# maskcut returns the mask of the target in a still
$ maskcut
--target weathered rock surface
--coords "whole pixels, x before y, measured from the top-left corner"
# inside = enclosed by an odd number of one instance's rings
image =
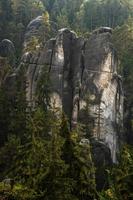
[[[25,40],[24,45],[26,45],[31,39],[31,37],[37,37],[37,39],[40,35],[40,31],[39,33],[41,26],[42,28],[43,23],[43,19],[42,16],[38,16],[38,17],[32,20],[27,27],[26,33],[25,36]]]
[[[15,49],[14,44],[10,41],[11,40],[5,39],[1,41],[0,44],[0,57],[2,57],[8,59],[9,64],[12,66],[14,66],[15,62]]]
[[[101,190],[106,188],[108,188],[108,182],[107,178],[108,176],[107,169],[111,169],[109,168],[111,167],[113,163],[111,157],[111,152],[107,145],[106,145],[102,142],[100,142],[96,140],[92,140],[91,143],[92,159],[93,157],[94,164],[96,168],[95,174],[96,176],[96,180],[97,190]]]
[[[84,112],[87,106],[89,106],[89,112],[88,114],[91,120],[91,127],[92,137],[99,141],[101,141],[110,149],[112,160],[116,163],[116,153],[119,149],[119,137],[118,132],[120,133],[122,127],[123,111],[123,100],[122,81],[120,76],[118,75],[117,70],[118,65],[117,56],[111,42],[111,35],[112,29],[104,27],[94,32],[88,40],[79,37],[73,32],[67,29],[61,29],[58,33],[56,37],[44,43],[44,46],[39,50],[33,53],[27,52],[22,58],[20,68],[25,65],[26,69],[27,88],[26,97],[30,107],[34,107],[37,100],[37,85],[41,76],[44,71],[49,75],[51,84],[50,87],[50,97],[51,101],[50,104],[59,107],[68,117],[70,124],[70,128],[74,128],[78,122],[84,123]],[[29,26],[34,25],[34,20]]]
[[[45,90],[44,84],[38,88],[38,84],[41,78],[46,75],[49,76],[50,82],[50,102],[51,108],[53,105],[59,108],[65,113],[68,118],[71,129],[75,128],[78,122],[85,124],[86,123],[90,124],[91,128],[91,136],[95,140],[103,143],[111,153],[112,160],[116,163],[116,154],[119,149],[119,135],[122,128],[123,112],[123,99],[122,82],[121,78],[118,74],[117,69],[118,65],[117,61],[117,57],[111,42],[112,29],[104,27],[94,32],[88,40],[78,37],[74,32],[67,29],[67,28],[59,30],[56,37],[47,41],[44,40],[42,47],[33,52],[26,52],[22,57],[19,68],[15,72],[16,76],[19,76],[20,71],[23,70],[26,80],[26,98],[29,106],[34,108],[38,100],[37,92],[40,88]],[[37,19],[32,21],[29,25],[25,37],[25,45],[28,45],[29,38],[36,35],[39,27],[42,22],[42,18],[38,17]],[[87,115],[89,116],[89,121],[86,121],[86,108],[89,107]],[[90,136],[86,135],[87,139]]]
[[[27,48],[27,45],[29,45],[29,42],[34,38],[38,39],[36,40],[41,40],[42,43],[46,41],[49,36],[50,33],[49,30],[53,32],[53,35],[57,33],[57,27],[56,23],[55,23],[51,21],[50,20],[48,25],[46,21],[45,23],[45,20],[43,16],[38,16],[38,17],[34,19],[28,24],[25,35],[24,42],[24,48]]]
[[[90,99],[90,114],[93,120],[94,125],[93,128],[93,136],[98,140],[102,141],[110,148],[113,161],[116,162],[116,153],[119,148],[118,142],[118,131],[120,134],[121,127],[123,123],[123,99],[122,82],[121,78],[117,73],[117,66],[118,68],[117,58],[116,54],[111,43],[111,36],[110,32],[105,32],[97,34],[93,34],[86,43],[84,53],[84,68],[82,88],[82,92],[81,96],[83,104],[85,104],[85,98],[86,93]],[[82,110],[82,104],[81,107]]]

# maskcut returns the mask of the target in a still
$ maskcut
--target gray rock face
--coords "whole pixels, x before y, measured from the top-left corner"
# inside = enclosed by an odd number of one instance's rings
[[[108,188],[108,182],[107,178],[108,176],[107,169],[111,169],[109,168],[111,167],[113,163],[112,162],[110,149],[102,142],[96,141],[97,140],[92,140],[91,142],[92,152],[92,156],[94,163],[94,164],[96,167],[96,171],[95,176],[96,174],[96,180],[97,190],[101,191],[104,187],[104,189],[107,188]]]
[[[117,61],[117,57],[112,44],[111,43],[111,28],[105,28],[98,30],[92,34],[88,40],[79,37],[73,32],[67,29],[61,29],[58,33],[56,37],[44,43],[43,47],[34,53],[26,52],[23,57],[19,69],[25,68],[26,72],[26,89],[26,97],[30,107],[34,107],[37,101],[37,97],[38,83],[43,73],[49,76],[50,80],[50,105],[60,108],[67,116],[70,124],[70,128],[72,129],[76,127],[79,121],[84,124],[86,117],[84,114],[87,107],[89,105],[89,114],[91,129],[92,136],[96,141],[101,141],[110,149],[113,162],[116,162],[116,153],[119,149],[119,137],[118,132],[120,133],[122,127],[123,99],[122,83],[121,78],[118,74],[117,69],[118,64]],[[32,21],[29,26],[30,27],[36,23]]]
[[[116,159],[116,153],[118,146],[118,137],[117,133],[120,124],[122,124],[123,114],[123,97],[122,84],[121,79],[117,73],[117,67],[118,65],[115,53],[111,43],[110,44],[111,35],[108,33],[104,33],[99,35],[92,35],[86,45],[85,56],[85,70],[88,77],[82,79],[86,80],[84,84],[86,88],[84,93],[89,93],[91,99],[92,99],[90,108],[92,115],[94,118],[94,126],[93,133],[94,137],[105,142],[111,150],[111,154],[114,162]],[[87,87],[88,84],[91,87]]]
[[[0,44],[0,56],[8,59],[10,65],[13,66],[14,66],[15,62],[15,49],[14,45],[10,40],[6,39],[5,39],[1,41]]]
[[[107,33],[107,32],[112,34],[112,28],[108,27],[103,27],[99,28],[93,31],[93,34],[98,34]]]
[[[57,30],[57,26],[55,22],[49,21],[49,25],[46,21],[45,23],[45,20],[43,16],[38,16],[38,17],[34,19],[28,24],[25,35],[24,42],[24,47],[26,48],[30,41],[34,38],[39,39],[37,40],[41,40],[42,43],[46,41],[49,36],[50,32],[48,31],[50,30],[54,33],[52,34],[56,34],[58,29]]]
[[[122,84],[121,77],[117,73],[117,66],[118,66],[116,54],[111,43],[110,44],[111,34],[107,32],[97,35],[93,34],[87,42],[85,47],[84,60],[85,68],[83,78],[83,92],[82,97],[85,104],[84,94],[88,94],[90,99],[90,115],[92,116],[94,125],[93,131],[93,135],[97,140],[101,140],[110,148],[113,161],[116,162],[116,152],[118,149],[118,130],[120,134],[121,127],[123,118],[123,97]]]
[[[25,44],[32,38],[30,37],[34,37],[34,36],[38,38],[40,34],[39,31],[42,26],[43,22],[43,20],[42,16],[38,16],[38,17],[32,20],[27,27],[26,33],[25,36]]]

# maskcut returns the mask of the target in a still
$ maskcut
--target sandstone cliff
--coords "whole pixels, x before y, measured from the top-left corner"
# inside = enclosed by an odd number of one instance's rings
[[[79,122],[85,125],[89,124],[91,135],[88,132],[84,133],[85,137],[98,142],[105,147],[110,150],[113,162],[116,162],[116,154],[119,149],[119,134],[121,133],[123,121],[123,97],[122,80],[117,69],[118,65],[117,56],[112,44],[111,39],[112,29],[104,27],[106,28],[101,28],[93,32],[89,39],[85,39],[77,36],[74,32],[67,29],[67,28],[59,30],[56,37],[48,41],[44,41],[40,47],[36,46],[35,51],[26,51],[22,57],[19,67],[14,71],[17,78],[22,68],[26,79],[26,98],[29,107],[34,108],[38,100],[37,92],[38,88],[38,84],[43,74],[49,76],[50,83],[49,87],[50,95],[49,106],[56,106],[65,113],[69,121],[70,129],[75,128]],[[36,35],[38,28],[35,24],[40,24],[40,18],[37,18],[37,23],[35,20],[30,23],[27,30],[24,45],[28,45],[29,38]],[[45,88],[42,84],[40,87],[45,90]],[[88,113],[85,111],[88,110]]]
[[[34,107],[37,100],[36,92],[39,79],[43,70],[49,74],[51,84],[50,89],[50,102],[51,106],[54,104],[62,110],[68,117],[70,124],[70,128],[75,128],[78,122],[85,123],[85,117],[86,119],[85,110],[88,104],[89,108],[89,123],[91,124],[92,138],[94,138],[108,146],[111,151],[112,158],[115,163],[116,159],[116,153],[119,148],[119,137],[118,132],[120,133],[122,127],[123,111],[123,98],[122,81],[117,71],[118,63],[116,53],[111,42],[111,29],[107,28],[103,28],[93,32],[88,40],[79,37],[73,32],[67,29],[60,29],[56,37],[44,43],[44,45],[41,49],[34,53],[27,52],[22,59],[21,66],[26,64],[27,70],[26,69],[27,87],[26,96],[30,106]]]

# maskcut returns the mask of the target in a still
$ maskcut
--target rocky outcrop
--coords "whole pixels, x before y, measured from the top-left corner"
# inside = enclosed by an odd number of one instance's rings
[[[25,43],[29,42],[27,41],[31,39],[31,37],[36,36],[34,37],[39,37],[40,34],[39,31],[43,24],[43,17],[42,16],[38,16],[38,17],[34,19],[28,24],[25,36]]]
[[[122,82],[121,78],[117,73],[118,62],[117,61],[117,57],[112,44],[111,43],[111,33],[106,31],[98,34],[93,34],[86,43],[84,53],[84,68],[82,88],[82,95],[81,93],[82,103],[80,109],[82,109],[82,104],[86,104],[84,96],[87,94],[90,99],[90,115],[93,120],[93,136],[98,140],[102,141],[110,148],[113,161],[116,162],[116,153],[119,148],[119,137],[118,133],[120,134],[122,129],[123,111],[123,97]]]
[[[32,39],[35,38],[41,42],[41,43],[45,43],[45,41],[49,38],[50,34],[50,31],[52,31],[54,36],[57,32],[57,27],[56,23],[52,22],[53,21],[46,22],[45,17],[41,16],[38,16],[38,17],[34,19],[28,24],[25,35],[24,40],[24,45],[23,43],[24,48],[27,48]]]
[[[0,44],[0,57],[6,58],[11,66],[14,66],[15,64],[15,49],[14,45],[10,40],[6,39],[5,39],[1,41]]]
[[[70,129],[75,128],[79,120],[83,125],[86,118],[85,112],[88,105],[89,109],[88,114],[90,121],[86,122],[91,124],[91,137],[95,138],[96,140],[101,141],[110,149],[113,161],[116,162],[116,153],[119,148],[119,142],[118,138],[122,128],[123,99],[122,82],[121,78],[118,74],[117,70],[118,64],[116,53],[111,42],[112,29],[104,27],[94,32],[88,40],[79,37],[73,32],[67,29],[61,29],[58,33],[56,37],[44,43],[44,46],[39,50],[33,53],[31,52],[26,52],[22,59],[20,67],[26,66],[27,88],[26,97],[30,107],[34,107],[37,100],[37,85],[43,72],[49,75],[51,84],[50,87],[50,104],[60,108],[66,115],[70,123]]]
[[[117,69],[118,65],[117,56],[112,44],[111,41],[112,29],[104,27],[95,31],[94,31],[88,40],[77,36],[74,32],[67,29],[67,28],[59,30],[56,37],[48,41],[44,40],[41,46],[34,51],[26,51],[22,57],[19,68],[15,72],[17,78],[19,74],[22,70],[26,79],[26,97],[29,107],[34,108],[38,100],[38,91],[40,88],[44,92],[48,89],[50,98],[49,103],[49,107],[56,106],[65,113],[69,121],[70,129],[74,129],[78,122],[90,127],[89,134],[86,131],[84,134],[86,138],[93,138],[93,140],[98,141],[105,146],[111,154],[113,162],[116,162],[116,154],[119,149],[119,135],[122,129],[123,111],[123,99],[122,80],[118,73]],[[38,28],[42,22],[42,18],[39,17],[31,22],[28,27],[25,37],[25,46],[29,46],[29,39],[37,34]],[[40,85],[40,80],[45,78],[47,75],[50,81],[50,85]]]
[[[105,143],[97,140],[92,140],[91,143],[91,148],[92,156],[94,163],[95,167],[96,167],[95,171],[95,175],[96,179],[97,190],[100,191],[104,188],[104,189],[108,188],[108,179],[107,181],[108,174],[107,169],[110,169],[113,164],[111,157],[111,152],[107,145],[103,144]]]

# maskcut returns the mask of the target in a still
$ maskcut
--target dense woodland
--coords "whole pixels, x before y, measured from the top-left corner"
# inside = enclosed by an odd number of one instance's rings
[[[9,39],[14,43],[16,51],[16,60],[14,66],[17,67],[21,57],[25,32],[28,24],[31,20],[40,15],[44,15],[44,21],[49,27],[47,35],[47,40],[56,34],[52,30],[52,24],[54,23],[57,30],[63,27],[67,27],[77,32],[79,36],[88,37],[94,29],[102,26],[113,27],[113,35],[112,39],[119,57],[119,71],[123,78],[124,96],[124,143],[118,156],[118,163],[106,169],[107,175],[107,185],[101,190],[96,186],[95,169],[91,152],[91,146],[83,149],[79,142],[81,138],[82,124],[74,131],[69,130],[68,123],[65,115],[56,116],[57,109],[48,110],[41,100],[41,95],[45,95],[47,105],[49,98],[49,93],[48,89],[49,83],[49,78],[44,76],[42,81],[46,89],[46,94],[39,90],[40,101],[35,110],[31,111],[27,110],[27,103],[25,100],[25,94],[21,91],[19,79],[17,85],[18,89],[17,98],[15,105],[10,101],[6,95],[3,84],[0,87],[0,166],[0,199],[3,200],[67,200],[92,200],[96,199],[103,200],[132,200],[133,198],[133,110],[133,16],[133,0],[0,0],[0,41],[5,38]],[[10,179],[10,184],[5,184],[3,180]],[[12,70],[8,64],[5,72]]]

